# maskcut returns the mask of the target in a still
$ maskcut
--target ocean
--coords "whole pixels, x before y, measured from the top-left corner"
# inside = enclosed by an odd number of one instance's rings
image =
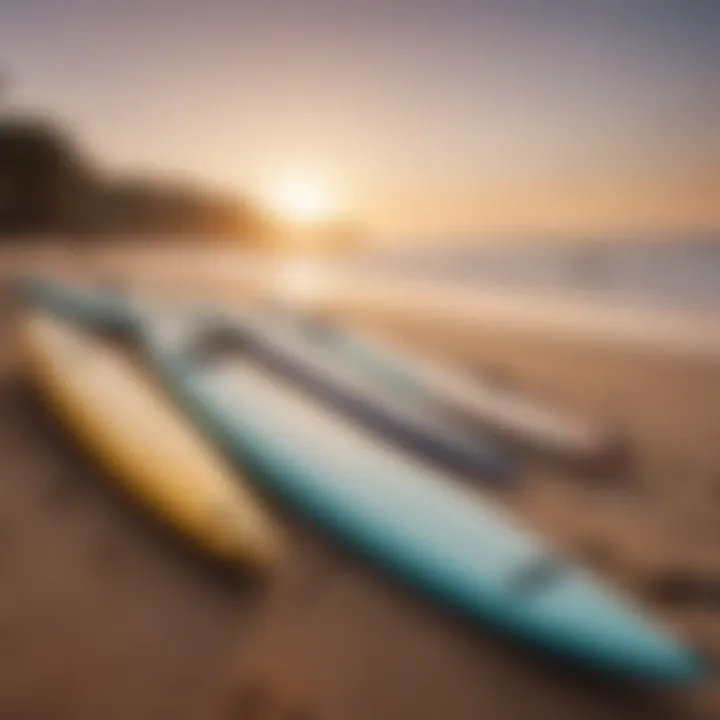
[[[648,239],[584,243],[556,240],[492,245],[469,242],[449,242],[419,247],[409,242],[393,248],[365,252],[356,260],[357,266],[374,275],[438,281],[458,285],[499,286],[511,290],[537,290],[580,293],[623,303],[716,311],[720,309],[720,235],[656,241]]]

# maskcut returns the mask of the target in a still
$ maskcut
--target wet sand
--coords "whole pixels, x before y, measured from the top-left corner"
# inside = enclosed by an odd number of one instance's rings
[[[12,344],[12,312],[3,287],[0,331],[4,352],[0,361],[0,445],[4,459],[0,485],[0,576],[6,589],[0,604],[0,719],[168,718],[313,720],[330,719],[446,719],[709,718],[720,716],[720,684],[714,679],[695,689],[643,689],[592,675],[528,650],[441,611],[345,551],[277,505],[287,536],[288,557],[274,580],[260,587],[242,578],[232,580],[193,556],[111,488],[101,473],[76,450],[21,381]],[[610,422],[631,437],[638,463],[629,472],[602,481],[578,478],[536,462],[528,465],[521,486],[500,500],[574,554],[592,563],[600,574],[627,589],[671,627],[710,654],[720,657],[720,597],[677,592],[678,573],[720,583],[720,367],[710,362],[597,348],[493,329],[475,337],[361,306],[337,308],[345,320],[412,346],[432,349],[471,369],[489,371],[506,382],[590,418]],[[3,281],[27,266],[90,278],[97,274],[95,257],[78,257],[50,245],[30,252],[6,251],[0,262]],[[220,289],[231,300],[237,288]]]

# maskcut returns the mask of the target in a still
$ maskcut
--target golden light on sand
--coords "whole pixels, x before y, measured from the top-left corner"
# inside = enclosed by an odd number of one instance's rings
[[[330,187],[317,178],[310,176],[297,175],[285,178],[277,184],[276,189],[270,195],[270,201],[280,216],[285,219],[292,222],[318,222],[329,218],[336,210],[333,196]]]
[[[325,266],[308,258],[298,257],[283,262],[278,266],[275,278],[275,289],[277,298],[295,305],[302,304],[310,304],[316,302],[329,292],[330,284],[330,278]]]

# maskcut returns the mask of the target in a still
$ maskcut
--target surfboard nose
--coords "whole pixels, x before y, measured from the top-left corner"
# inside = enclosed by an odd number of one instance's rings
[[[69,283],[38,275],[27,275],[16,279],[12,289],[13,295],[24,304],[64,318],[70,318],[88,327],[106,330],[127,331],[134,320],[132,312],[121,293],[97,290],[86,286],[75,286]]]
[[[701,681],[706,674],[706,666],[699,654],[672,637],[624,598],[617,597],[604,587],[602,593],[595,582],[578,570],[563,567],[546,586],[533,589],[527,595],[530,613],[542,644],[553,645],[567,655],[583,660],[589,660],[610,670],[619,671],[640,680],[674,683],[693,683]]]

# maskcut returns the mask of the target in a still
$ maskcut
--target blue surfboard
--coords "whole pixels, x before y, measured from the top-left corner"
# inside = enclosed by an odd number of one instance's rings
[[[17,279],[13,285],[13,294],[23,303],[38,307],[62,317],[71,318],[80,322],[87,327],[105,331],[130,331],[135,315],[126,295],[117,290],[104,288],[100,289],[74,285],[41,276],[27,276]]]
[[[151,320],[143,332],[147,354],[173,395],[226,453],[251,471],[273,492],[351,547],[379,563],[414,586],[451,607],[548,650],[595,667],[646,680],[693,681],[702,676],[702,664],[693,652],[650,622],[643,613],[521,527],[480,495],[405,453],[399,452],[288,384],[281,382],[241,350],[207,353],[193,343],[193,328],[180,340],[176,331],[169,343]]]

